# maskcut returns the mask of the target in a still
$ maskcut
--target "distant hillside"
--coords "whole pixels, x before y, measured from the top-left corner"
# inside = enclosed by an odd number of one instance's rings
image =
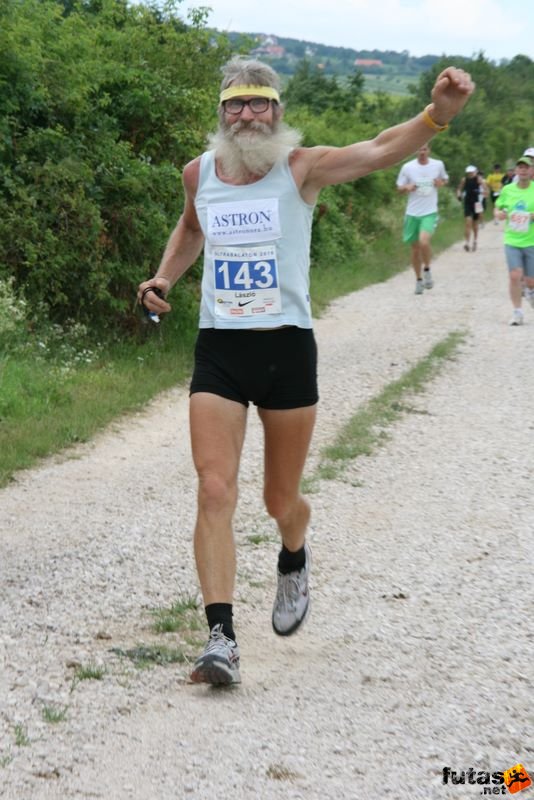
[[[427,55],[420,57],[411,56],[408,51],[359,50],[341,47],[337,47],[301,40],[277,36],[272,34],[227,32],[227,36],[237,48],[244,42],[250,43],[250,54],[269,63],[283,76],[291,77],[299,61],[305,58],[327,74],[345,76],[361,71],[364,75],[366,88],[370,89],[402,94],[406,93],[409,84],[416,82],[420,74],[430,68],[441,57],[436,55]]]

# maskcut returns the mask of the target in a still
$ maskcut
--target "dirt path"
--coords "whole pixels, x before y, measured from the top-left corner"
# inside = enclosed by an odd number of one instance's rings
[[[277,538],[261,504],[261,439],[258,421],[250,414],[235,532],[239,547],[236,621],[242,656],[242,686],[226,692],[186,683],[186,665],[137,670],[110,651],[148,641],[149,610],[198,591],[191,546],[195,493],[187,426],[187,392],[179,388],[69,455],[22,474],[0,494],[0,796],[14,800],[66,799],[231,800],[411,798],[476,798],[483,793],[485,776],[521,763],[534,774],[533,685],[533,485],[534,311],[527,307],[525,326],[511,329],[500,228],[486,224],[475,255],[454,246],[435,262],[436,288],[416,298],[410,272],[336,302],[316,327],[320,358],[321,411],[308,470],[312,473],[320,450],[359,406],[404,372],[454,329],[468,332],[459,355],[414,403],[416,411],[401,418],[382,450],[347,467],[342,481],[324,481],[313,496],[312,616],[302,632],[286,641],[271,635],[270,612],[274,591]],[[480,772],[480,783],[443,784],[443,767]],[[103,666],[103,680],[71,681],[76,664]],[[55,724],[43,719],[43,709],[65,710],[65,719]]]

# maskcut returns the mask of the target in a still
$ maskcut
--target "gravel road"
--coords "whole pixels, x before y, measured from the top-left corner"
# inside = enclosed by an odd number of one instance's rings
[[[510,312],[500,226],[489,224],[481,231],[478,253],[464,253],[460,242],[435,260],[435,288],[416,298],[411,271],[337,301],[317,324],[321,404],[307,475],[313,474],[321,450],[358,408],[421,359],[453,330],[467,332],[459,351],[395,425],[383,448],[346,466],[341,480],[320,481],[311,499],[313,506],[312,616],[300,633],[286,640],[273,636],[269,619],[275,590],[276,532],[261,504],[262,446],[260,425],[252,412],[247,433],[236,522],[238,581],[235,616],[241,651],[242,686],[227,690],[188,684],[186,663],[139,669],[115,651],[154,642],[151,610],[198,593],[191,543],[196,487],[189,449],[186,388],[177,388],[159,397],[141,413],[124,419],[88,444],[18,475],[14,483],[0,492],[0,796],[12,800],[85,799],[126,800],[280,800],[353,800],[473,798],[507,789],[485,777],[522,763],[534,779],[533,607],[534,431],[534,310],[526,308],[523,328],[508,328]],[[443,768],[469,772],[463,784],[443,783]],[[74,680],[77,668],[100,667],[101,680]],[[176,644],[176,634],[158,634],[158,641]],[[64,718],[51,723],[51,711]],[[534,797],[534,786],[520,796]]]

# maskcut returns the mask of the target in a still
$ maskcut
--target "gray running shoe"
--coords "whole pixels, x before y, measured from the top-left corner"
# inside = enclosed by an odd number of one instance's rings
[[[424,289],[423,280],[421,279],[417,279],[416,281],[415,294],[419,295],[423,294]]]
[[[193,683],[208,683],[214,685],[229,685],[241,682],[239,669],[240,663],[240,657],[239,648],[236,642],[226,636],[222,631],[222,624],[218,624],[211,630],[209,639],[202,653],[196,660],[190,678]]]
[[[432,276],[431,271],[430,269],[423,271],[423,284],[425,289],[430,289],[432,288],[434,284]]]
[[[510,326],[518,326],[523,325],[524,317],[522,309],[515,308],[513,312],[513,316],[509,323]]]
[[[307,616],[310,607],[309,586],[309,579],[311,564],[311,551],[308,543],[304,544],[306,557],[304,567],[300,570],[285,575],[278,572],[278,581],[276,598],[273,606],[272,619],[272,625],[275,633],[281,636],[288,636],[296,632]]]

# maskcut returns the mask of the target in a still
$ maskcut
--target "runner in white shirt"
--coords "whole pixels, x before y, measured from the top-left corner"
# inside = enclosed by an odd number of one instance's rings
[[[415,294],[422,294],[424,289],[432,289],[433,279],[430,267],[432,253],[431,248],[431,238],[436,228],[438,219],[438,188],[447,184],[448,175],[441,160],[430,158],[430,145],[426,143],[418,149],[416,158],[403,165],[396,180],[399,192],[409,194],[403,230],[403,241],[411,244],[411,261],[416,277]]]

